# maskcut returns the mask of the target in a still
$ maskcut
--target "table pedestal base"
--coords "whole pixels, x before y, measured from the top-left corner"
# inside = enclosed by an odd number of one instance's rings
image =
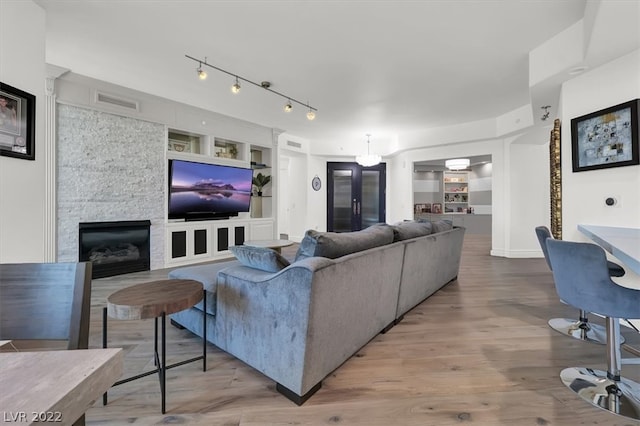
[[[115,386],[126,383],[157,373],[159,378],[161,394],[161,408],[162,414],[166,414],[166,371],[173,368],[189,363],[201,360],[203,361],[203,371],[206,371],[206,293],[203,289],[203,305],[205,309],[203,324],[203,350],[202,355],[182,361],[168,365],[166,363],[166,313],[162,312],[160,316],[161,322],[161,354],[158,353],[158,317],[154,317],[154,364],[157,368],[128,378],[117,381],[112,385]],[[107,348],[107,308],[103,308],[103,348]],[[107,405],[108,399],[107,391],[103,395],[103,405]]]

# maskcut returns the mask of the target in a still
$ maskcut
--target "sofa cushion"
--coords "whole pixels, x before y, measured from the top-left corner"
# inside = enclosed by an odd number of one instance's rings
[[[168,278],[173,279],[189,279],[201,282],[207,293],[206,298],[206,309],[208,314],[216,315],[216,301],[217,279],[217,275],[219,271],[230,266],[240,265],[240,262],[236,260],[220,262],[192,266],[182,267],[173,270],[168,273]],[[199,301],[194,307],[203,311],[203,302]]]
[[[443,232],[449,230],[453,229],[453,226],[451,221],[447,220],[440,220],[438,221],[432,222],[433,233]]]
[[[360,231],[340,233],[330,232],[320,232],[313,230],[308,230],[300,244],[295,260],[298,260],[316,256],[324,257],[333,259],[357,252],[392,243],[394,238],[394,234],[393,230],[389,225],[383,224],[377,224]]]
[[[431,222],[424,222],[404,221],[406,222],[401,222],[394,225],[392,227],[394,234],[394,241],[400,241],[418,237],[428,235],[432,233],[432,226]]]
[[[290,264],[288,260],[283,257],[273,249],[267,248],[248,246],[233,246],[229,249],[243,265],[268,272],[277,272],[285,268]]]

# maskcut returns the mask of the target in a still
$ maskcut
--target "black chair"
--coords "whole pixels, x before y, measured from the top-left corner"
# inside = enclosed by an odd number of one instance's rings
[[[563,241],[548,238],[546,242],[556,288],[559,297],[567,303],[606,317],[607,355],[607,371],[579,367],[565,368],[560,375],[563,383],[585,400],[598,407],[631,419],[640,420],[640,384],[620,376],[622,364],[640,364],[640,359],[622,359],[621,352],[620,318],[640,318],[640,291],[618,285],[611,279],[604,250],[595,244]]]
[[[580,307],[579,319],[561,318],[553,318],[548,321],[548,325],[553,329],[565,335],[584,341],[606,345],[606,332],[605,328],[597,324],[589,323],[587,311]],[[546,241],[550,238],[553,238],[549,230],[546,226],[537,226],[535,231],[546,261],[550,269],[553,270],[549,259]],[[610,261],[606,261],[610,276],[619,277],[625,275],[625,270],[619,265]],[[621,343],[625,343],[623,338]]]
[[[20,341],[51,341],[56,340],[67,341],[67,350],[88,349],[91,296],[91,286],[92,264],[88,262],[79,263],[42,263],[0,264],[0,340],[11,340],[20,347]],[[84,415],[75,421],[74,426],[81,426],[85,424]]]

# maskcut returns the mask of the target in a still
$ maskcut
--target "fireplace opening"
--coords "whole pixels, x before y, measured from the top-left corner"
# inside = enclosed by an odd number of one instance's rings
[[[150,270],[150,220],[140,221],[90,222],[79,223],[79,261],[91,261],[93,265],[92,278],[100,278],[135,272]]]

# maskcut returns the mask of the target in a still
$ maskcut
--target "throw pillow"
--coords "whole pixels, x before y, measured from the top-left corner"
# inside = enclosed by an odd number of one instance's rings
[[[432,224],[429,222],[422,222],[405,221],[396,224],[392,226],[394,234],[394,242],[399,241],[405,240],[422,236],[428,235],[432,233]]]
[[[231,246],[230,250],[243,265],[268,272],[277,272],[289,266],[289,261],[272,249],[267,248],[244,246]]]
[[[295,260],[299,260],[310,257],[317,256],[329,258],[333,259],[364,250],[392,243],[393,241],[393,230],[389,225],[383,224],[377,224],[360,231],[339,233],[331,232],[320,232],[313,230],[308,230],[300,244]]]
[[[432,222],[433,232],[434,233],[443,232],[449,230],[453,228],[452,222],[448,220],[440,220],[438,221]]]

